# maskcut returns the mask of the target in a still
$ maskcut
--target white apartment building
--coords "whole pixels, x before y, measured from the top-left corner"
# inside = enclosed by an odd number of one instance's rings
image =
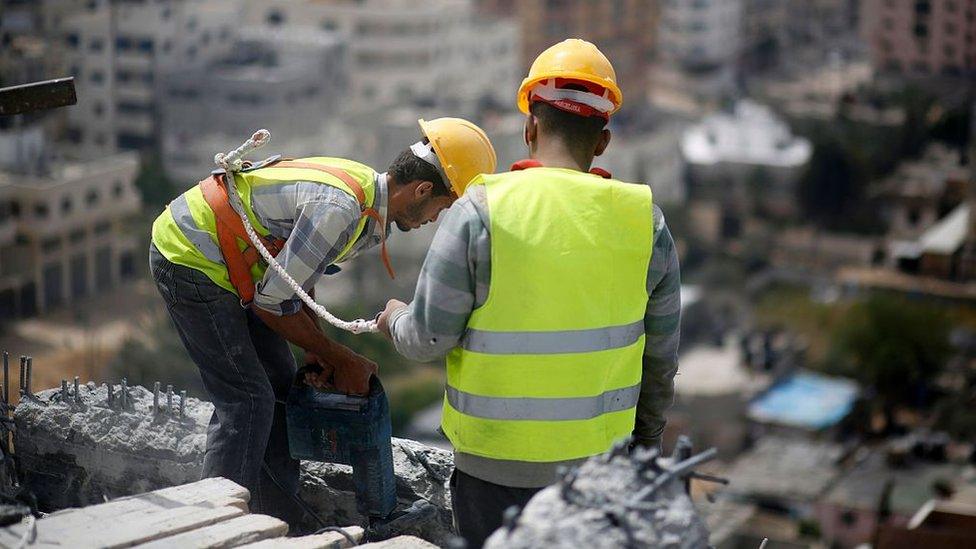
[[[272,131],[272,144],[255,155],[281,153],[294,157],[317,155],[341,155],[347,152],[350,139],[342,129],[343,124],[340,109],[349,93],[345,46],[336,33],[319,30],[313,27],[288,28],[251,27],[240,29],[230,53],[194,70],[177,70],[166,75],[160,91],[161,149],[167,173],[178,185],[192,185],[213,170],[213,154],[235,148],[260,127]]]
[[[313,25],[325,30],[342,32],[348,39],[351,108],[367,111],[382,105],[416,103],[455,109],[488,97],[502,105],[511,105],[523,70],[519,63],[520,42],[517,22],[511,21],[480,21],[470,0],[432,0],[425,2],[401,0],[269,0],[252,4],[248,17],[249,23],[288,27]]]
[[[110,289],[135,273],[138,236],[126,231],[127,220],[141,209],[140,197],[132,184],[139,167],[136,153],[115,154],[87,162],[54,161],[46,153],[40,124],[23,129],[0,133],[0,316],[27,316],[47,311],[86,296]]]
[[[758,205],[772,215],[789,216],[797,212],[796,185],[812,155],[812,146],[809,140],[793,134],[787,124],[781,120],[767,107],[748,100],[742,100],[735,104],[734,112],[718,112],[708,116],[702,122],[687,129],[681,141],[681,153],[688,166],[690,199],[715,201],[739,211],[751,211]]]
[[[660,63],[655,67],[651,95],[652,103],[666,109],[693,113],[715,105],[722,96],[732,90],[735,84],[735,66],[739,56],[742,31],[742,0],[662,0],[659,35]]]
[[[244,0],[171,0],[162,2],[143,0],[46,0],[45,7],[49,33],[64,41],[69,74],[75,76],[79,103],[70,110],[66,139],[76,155],[86,157],[113,152],[118,148],[141,149],[157,145],[158,105],[156,94],[162,74],[174,68],[193,68],[224,54],[229,50]]]

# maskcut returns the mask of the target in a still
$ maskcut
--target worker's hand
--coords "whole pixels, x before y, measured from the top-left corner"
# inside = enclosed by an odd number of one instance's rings
[[[377,373],[378,367],[374,362],[345,347],[342,352],[336,353],[334,363],[335,368],[334,381],[335,388],[341,392],[352,395],[364,396],[369,393],[369,384],[371,376]]]
[[[401,301],[394,299],[390,299],[387,304],[383,312],[381,312],[377,320],[377,326],[380,331],[388,337],[392,339],[389,321],[394,313],[399,310],[407,307],[407,304]]]
[[[318,368],[306,368],[304,379],[307,384],[321,391],[333,389],[333,379],[334,370],[333,366],[322,359],[314,353],[306,352],[305,357],[305,362],[306,366],[318,366]]]

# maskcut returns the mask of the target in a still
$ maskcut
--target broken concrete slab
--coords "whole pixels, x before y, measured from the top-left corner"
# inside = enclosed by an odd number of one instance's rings
[[[34,545],[63,546],[68,539],[73,547],[105,547],[132,542],[142,542],[223,521],[246,513],[249,495],[246,489],[226,479],[210,478],[188,484],[166,488],[143,494],[121,498],[108,502],[81,508],[65,509],[36,520],[37,540]],[[27,530],[27,521],[0,530],[0,547],[8,547],[11,540],[19,540]]]
[[[241,546],[241,549],[344,549],[354,546],[345,536],[337,532],[325,532],[320,534],[285,538],[269,539]],[[342,528],[357,544],[363,539],[364,531],[360,526],[348,526]]]
[[[602,549],[653,547],[683,549],[706,547],[708,543],[708,530],[685,491],[683,476],[677,472],[679,458],[659,458],[656,451],[636,449],[629,456],[625,447],[618,446],[609,453],[589,459],[576,470],[569,473],[558,483],[537,493],[521,512],[507,516],[505,525],[487,539],[485,549],[525,549],[543,547],[582,547]]]
[[[154,392],[139,386],[129,386],[126,408],[121,409],[120,387],[115,385],[113,405],[109,407],[107,386],[81,385],[80,403],[73,397],[63,400],[60,388],[42,391],[20,403],[15,412],[16,434],[15,442],[25,482],[36,494],[42,510],[49,511],[98,503],[117,497],[191,482],[200,478],[206,441],[206,429],[214,407],[208,402],[188,397],[184,415],[163,411],[154,415]],[[417,535],[436,543],[446,543],[452,536],[450,498],[447,481],[453,468],[452,453],[404,439],[394,439],[392,443],[399,501],[407,506],[419,498],[425,498],[437,508],[439,519],[417,531],[403,532]],[[320,517],[331,525],[356,524],[365,526],[366,518],[357,512],[350,466],[303,461],[300,494]],[[320,526],[307,516],[303,529],[314,531]]]
[[[447,451],[431,447],[406,439],[392,438],[394,468],[397,478],[397,494],[400,504],[408,506],[418,499],[426,499],[438,509],[437,522],[425,526],[418,531],[403,532],[417,535],[435,543],[446,545],[454,535],[448,480],[453,469],[453,455]],[[353,491],[352,468],[346,465],[316,462],[303,462],[300,494],[318,513],[320,509],[340,524],[356,523],[363,524],[363,518],[356,509],[356,503]],[[315,524],[306,524],[313,529]]]
[[[184,549],[221,549],[235,547],[252,542],[284,536],[288,531],[288,524],[271,516],[256,514],[248,514],[212,525],[163,538],[139,546],[143,549],[165,549],[177,547]]]
[[[412,536],[399,536],[391,539],[378,542],[363,544],[358,547],[372,549],[438,549],[439,546],[419,538]]]

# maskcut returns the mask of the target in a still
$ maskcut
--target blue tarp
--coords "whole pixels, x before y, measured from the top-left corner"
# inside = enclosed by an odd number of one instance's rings
[[[813,430],[820,430],[834,425],[849,413],[857,397],[858,387],[855,382],[842,378],[829,377],[809,372],[799,372],[781,381],[753,400],[748,409],[748,415],[750,419],[761,422],[779,424]]]

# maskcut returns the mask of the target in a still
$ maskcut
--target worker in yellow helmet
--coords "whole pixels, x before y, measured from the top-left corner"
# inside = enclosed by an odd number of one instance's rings
[[[150,260],[152,274],[183,342],[199,371],[215,408],[209,430],[202,475],[227,477],[250,490],[252,511],[278,516],[293,523],[298,518],[290,497],[297,492],[300,465],[289,454],[283,405],[296,374],[296,366],[288,341],[304,349],[306,362],[317,364],[320,372],[306,375],[306,381],[318,387],[333,386],[346,393],[365,394],[377,365],[329,338],[318,326],[315,315],[297,298],[293,282],[309,293],[321,276],[339,270],[334,266],[369,248],[380,245],[384,262],[392,275],[384,240],[391,224],[406,232],[434,220],[458,198],[476,175],[495,171],[495,152],[484,131],[468,121],[451,117],[419,122],[422,139],[400,153],[384,174],[356,161],[318,156],[291,160],[275,156],[230,174],[220,170],[173,200],[153,224]],[[287,276],[265,264],[249,241],[241,216],[233,208],[227,192],[237,192],[244,213]]]
[[[451,483],[455,522],[470,547],[479,547],[502,522],[502,513],[510,505],[524,505],[539,489],[555,481],[560,467],[571,467],[632,435],[638,444],[657,446],[665,423],[663,413],[671,403],[679,337],[680,279],[674,243],[647,185],[620,182],[590,164],[610,143],[609,118],[621,107],[622,98],[611,63],[592,43],[574,39],[551,46],[535,60],[518,93],[518,108],[526,114],[524,134],[531,158],[516,163],[508,173],[479,175],[442,220],[422,270],[413,302],[409,306],[392,299],[379,319],[380,329],[389,334],[399,352],[415,360],[447,359],[447,383],[441,427],[454,447],[456,468]]]

